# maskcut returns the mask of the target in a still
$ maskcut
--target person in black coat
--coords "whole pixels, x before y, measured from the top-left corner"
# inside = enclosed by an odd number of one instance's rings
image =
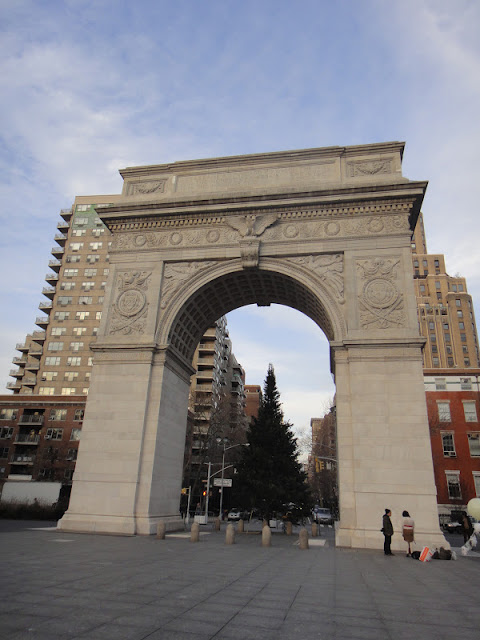
[[[382,532],[384,536],[384,551],[385,555],[394,555],[391,551],[391,539],[394,532],[390,517],[391,515],[391,510],[387,508],[383,517],[383,523]]]

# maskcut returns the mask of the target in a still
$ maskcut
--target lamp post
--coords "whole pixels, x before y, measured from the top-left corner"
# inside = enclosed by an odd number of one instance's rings
[[[224,480],[225,460],[225,452],[230,449],[240,446],[250,446],[249,443],[243,443],[232,445],[228,447],[226,445],[229,440],[225,439],[223,441],[223,451],[221,473],[221,489],[220,498],[219,517],[223,516],[222,515],[223,503],[223,491],[224,487],[223,484]],[[220,443],[221,439],[216,440]]]

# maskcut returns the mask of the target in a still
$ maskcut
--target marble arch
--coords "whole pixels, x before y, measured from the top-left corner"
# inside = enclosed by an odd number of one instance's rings
[[[277,303],[294,307],[314,320],[330,341],[337,393],[337,413],[340,521],[336,534],[337,544],[348,547],[378,548],[383,542],[378,523],[387,505],[398,519],[404,508],[416,515],[418,543],[446,544],[439,527],[424,391],[421,352],[423,342],[418,332],[410,243],[427,184],[402,177],[403,143],[394,142],[348,147],[335,147],[210,159],[124,169],[122,194],[97,212],[112,233],[111,266],[101,326],[95,345],[92,377],[69,510],[57,526],[63,530],[133,535],[154,533],[161,519],[170,530],[180,526],[178,509],[192,353],[205,329],[222,314],[245,304],[267,305]]]

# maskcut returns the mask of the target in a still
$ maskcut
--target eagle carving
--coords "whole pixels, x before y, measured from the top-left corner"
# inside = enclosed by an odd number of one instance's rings
[[[251,214],[231,217],[226,217],[225,220],[226,224],[232,228],[238,231],[241,237],[258,237],[270,226],[278,220],[276,212],[270,214],[256,215]]]

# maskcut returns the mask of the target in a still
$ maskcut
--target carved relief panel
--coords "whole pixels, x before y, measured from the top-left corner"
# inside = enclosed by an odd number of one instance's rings
[[[359,322],[362,329],[386,329],[406,326],[406,319],[404,295],[401,291],[400,268],[400,257],[385,258],[376,256],[356,260],[356,268],[358,280],[357,286],[359,317]]]
[[[109,324],[107,332],[111,335],[119,334],[122,335],[139,335],[144,334],[149,307],[147,296],[148,285],[151,272],[134,270],[122,270],[117,274],[115,286],[116,291]]]

